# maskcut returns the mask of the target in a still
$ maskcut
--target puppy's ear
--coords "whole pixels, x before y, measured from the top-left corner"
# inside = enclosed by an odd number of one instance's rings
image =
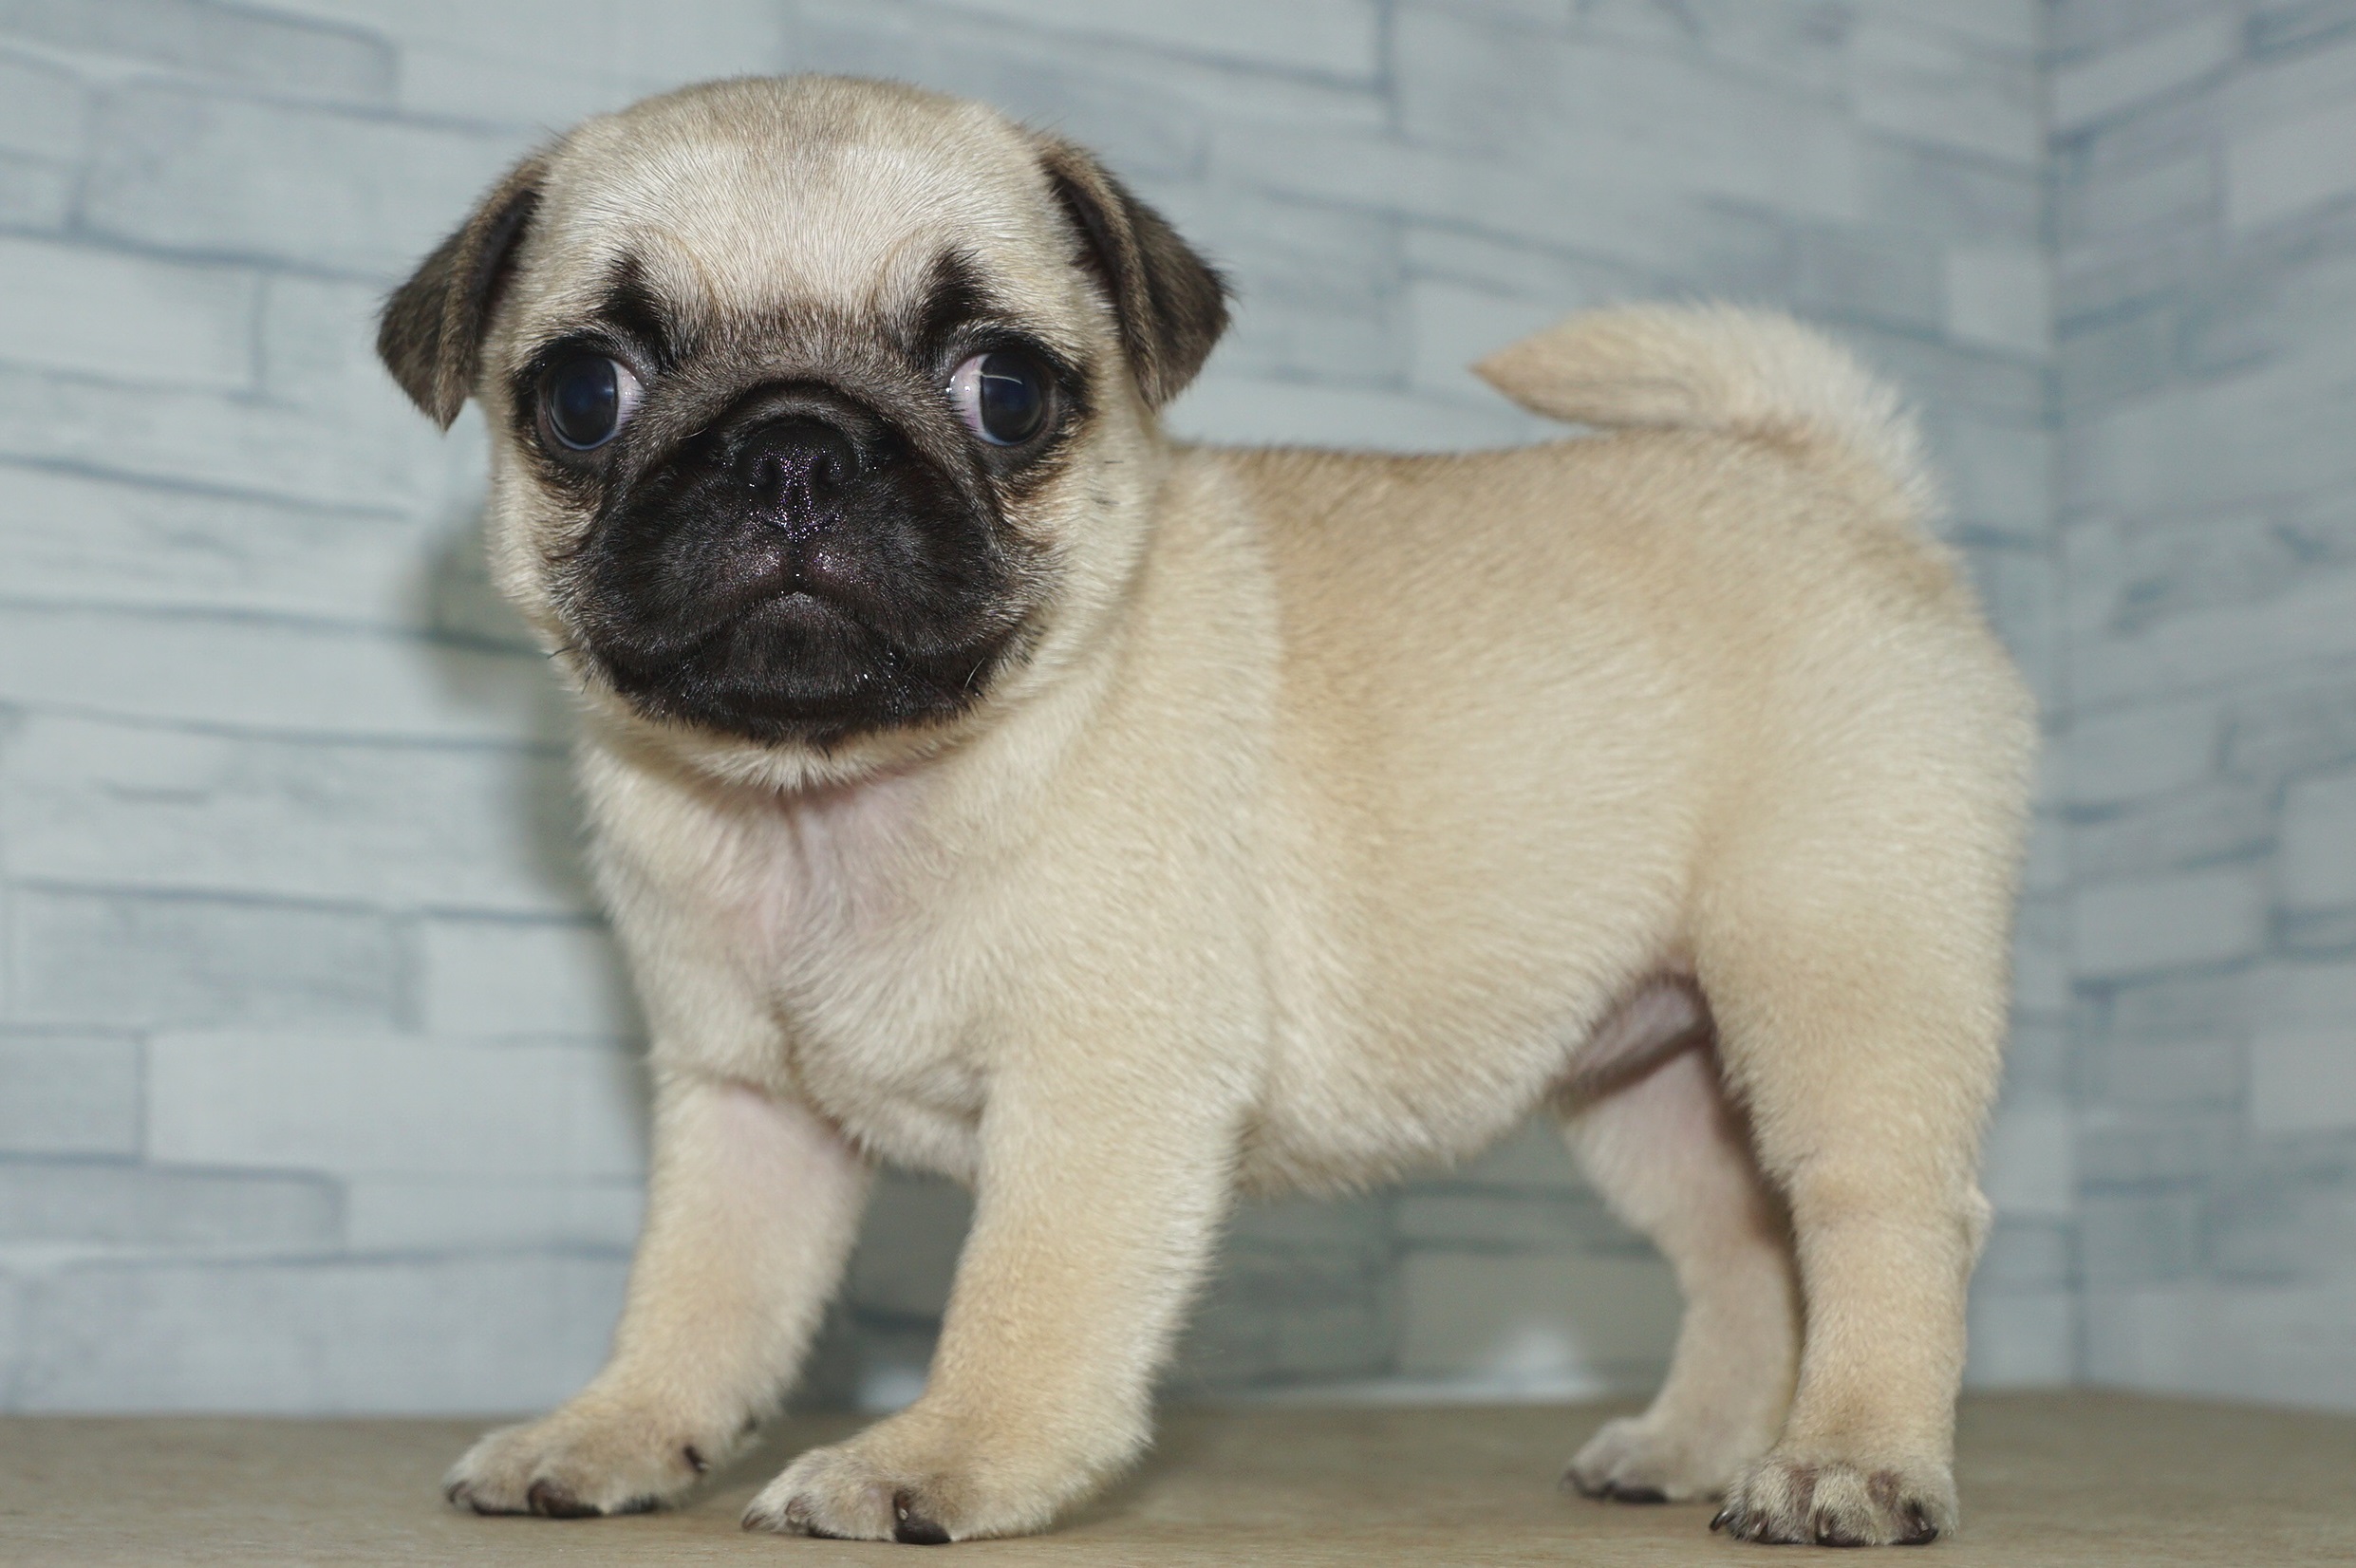
[[[1113,306],[1135,379],[1148,404],[1159,408],[1191,382],[1226,327],[1228,287],[1224,277],[1192,250],[1158,213],[1136,198],[1089,153],[1057,138],[1039,136],[1041,162],[1055,196],[1078,232],[1080,264],[1094,275]]]
[[[380,319],[377,351],[395,379],[420,409],[446,429],[456,419],[477,379],[480,347],[500,289],[511,269],[514,249],[537,206],[548,167],[547,155],[537,153],[514,168],[487,194],[465,223],[443,241],[387,300]]]

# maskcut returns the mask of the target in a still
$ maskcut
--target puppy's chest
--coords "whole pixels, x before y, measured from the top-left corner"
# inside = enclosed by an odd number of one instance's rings
[[[776,1024],[777,1066],[795,1090],[865,1147],[894,1162],[960,1173],[970,1168],[985,1080],[982,1033],[989,935],[974,913],[974,889],[905,853],[905,846],[851,831],[765,856],[760,876],[740,886],[726,918],[743,972],[752,977]]]

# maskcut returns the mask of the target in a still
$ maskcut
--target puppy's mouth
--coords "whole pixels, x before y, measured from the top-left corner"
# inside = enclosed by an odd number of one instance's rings
[[[648,636],[591,635],[584,645],[612,687],[645,718],[682,722],[766,743],[793,741],[828,747],[863,733],[940,720],[970,704],[1011,640],[1012,632],[946,648],[903,648],[843,597],[794,585],[744,601],[696,628],[665,627]]]
[[[700,581],[683,584],[674,612],[677,624],[691,637],[708,635],[744,618],[770,619],[783,625],[822,625],[842,619],[865,627],[889,622],[894,609],[888,588],[876,581],[873,564],[859,559],[837,541],[779,526],[730,541],[732,548],[710,552]],[[695,630],[700,618],[708,623],[701,633]]]
[[[830,748],[861,734],[945,720],[977,701],[993,672],[1018,642],[1023,617],[1006,573],[993,572],[983,552],[942,546],[957,525],[889,509],[888,521],[851,515],[822,529],[791,529],[735,509],[689,506],[666,508],[660,526],[649,526],[643,514],[603,527],[575,565],[575,621],[580,647],[612,689],[648,719],[692,725],[768,744],[794,742]]]

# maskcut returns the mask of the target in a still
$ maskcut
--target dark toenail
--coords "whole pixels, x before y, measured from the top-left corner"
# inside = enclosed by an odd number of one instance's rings
[[[699,1474],[705,1473],[709,1467],[708,1462],[694,1445],[690,1444],[683,1447],[682,1452],[683,1458],[690,1467]]]
[[[1904,1545],[1923,1545],[1934,1541],[1939,1534],[1938,1527],[1928,1520],[1920,1503],[1910,1503],[1905,1509],[1906,1530],[1898,1542]]]
[[[938,1522],[913,1510],[909,1501],[909,1494],[905,1491],[895,1494],[893,1501],[895,1520],[894,1540],[902,1543],[934,1545],[949,1543],[949,1535]]]
[[[582,1503],[566,1489],[549,1481],[541,1480],[533,1483],[527,1492],[527,1504],[533,1514],[552,1519],[573,1519],[596,1517],[599,1511],[595,1506]]]
[[[1734,1511],[1732,1506],[1729,1505],[1720,1509],[1710,1521],[1709,1528],[1713,1534],[1724,1530],[1733,1519]]]
[[[1812,1521],[1812,1534],[1816,1544],[1830,1547],[1860,1547],[1865,1543],[1862,1538],[1852,1534],[1836,1520],[1827,1514],[1818,1513]]]

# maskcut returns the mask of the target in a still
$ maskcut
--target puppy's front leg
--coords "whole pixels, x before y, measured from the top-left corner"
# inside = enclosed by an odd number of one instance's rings
[[[463,1456],[445,1482],[451,1501],[480,1512],[574,1517],[644,1511],[678,1498],[735,1451],[790,1382],[838,1279],[855,1233],[869,1171],[841,1136],[804,1108],[736,1083],[676,1070],[658,1078],[648,1209],[610,1359],[577,1397],[542,1421],[493,1431]]]
[[[746,1527],[832,1537],[930,1542],[1033,1532],[1138,1453],[1149,1434],[1151,1386],[1215,1238],[1228,1197],[1236,1122],[1228,1096],[1169,1069],[1169,1057],[1105,1052],[1087,1066],[1068,1055],[1054,1070],[999,1078],[982,1122],[983,1162],[977,1209],[926,1391],[914,1405],[844,1444],[805,1453],[756,1498],[745,1517]]]

